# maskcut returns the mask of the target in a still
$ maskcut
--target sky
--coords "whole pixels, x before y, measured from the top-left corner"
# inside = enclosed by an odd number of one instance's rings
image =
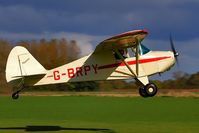
[[[199,9],[199,0],[167,0],[163,1],[157,0],[84,0],[9,0],[0,0],[0,38],[7,39],[11,41],[28,40],[46,38],[46,39],[57,38],[65,38],[69,40],[75,39],[82,51],[82,56],[92,52],[97,44],[107,38],[126,31],[138,29],[147,29],[148,35],[143,42],[148,47],[152,50],[170,50],[169,35],[172,34],[176,49],[179,53],[179,61],[180,67],[176,66],[164,74],[160,78],[164,79],[171,78],[174,71],[182,71],[188,73],[195,73],[199,71],[199,27],[199,19],[198,15]]]

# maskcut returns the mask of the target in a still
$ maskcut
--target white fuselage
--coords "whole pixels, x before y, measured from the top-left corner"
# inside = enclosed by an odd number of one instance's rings
[[[166,52],[160,51],[151,51],[139,57],[139,75],[136,77],[133,75],[121,60],[116,60],[113,55],[110,51],[106,52],[97,54],[91,54],[87,56],[81,58],[70,63],[47,71],[45,76],[33,84],[34,85],[38,85],[53,84],[71,82],[91,81],[100,80],[107,80],[124,79],[137,78],[152,75],[157,73],[161,73],[167,70],[174,65],[175,61],[174,57],[173,52],[167,51]],[[125,59],[125,60],[129,65],[134,72],[135,74],[136,72],[136,58],[134,57],[130,57]]]

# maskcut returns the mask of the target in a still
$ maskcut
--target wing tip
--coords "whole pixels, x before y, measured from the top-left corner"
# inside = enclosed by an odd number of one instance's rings
[[[113,39],[119,37],[125,36],[129,34],[143,33],[148,34],[148,33],[147,29],[142,29],[144,30],[133,30],[121,33],[122,34],[117,34],[117,35],[110,37],[112,38],[106,39],[108,40]]]

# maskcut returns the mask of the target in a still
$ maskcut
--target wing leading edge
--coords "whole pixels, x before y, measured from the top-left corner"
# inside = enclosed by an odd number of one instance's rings
[[[99,44],[98,45],[95,50],[94,53],[103,52],[103,51],[107,51],[115,49],[122,49],[135,46],[145,38],[148,33],[146,30],[134,30],[130,31],[120,34],[114,36],[103,41]]]

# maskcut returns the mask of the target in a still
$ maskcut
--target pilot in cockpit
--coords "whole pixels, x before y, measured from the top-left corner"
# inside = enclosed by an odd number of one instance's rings
[[[127,49],[121,49],[119,50],[118,50],[121,55],[122,55],[124,59],[128,57],[127,54],[128,53]],[[114,55],[117,60],[120,60],[121,59],[119,55],[115,52],[114,51]]]

